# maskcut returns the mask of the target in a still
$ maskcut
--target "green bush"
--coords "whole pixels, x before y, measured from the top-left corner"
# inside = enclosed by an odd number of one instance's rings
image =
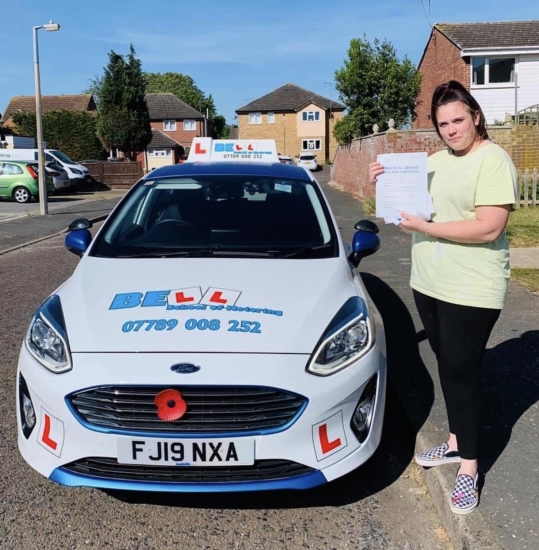
[[[374,216],[376,211],[376,204],[375,197],[373,196],[363,201],[363,211],[364,215],[369,216]]]
[[[66,154],[75,161],[87,159],[107,159],[107,154],[96,134],[98,116],[96,112],[59,110],[43,113],[43,137],[48,149],[57,149]],[[37,138],[36,123],[36,115],[32,112],[18,112],[13,115],[13,119],[18,134]]]

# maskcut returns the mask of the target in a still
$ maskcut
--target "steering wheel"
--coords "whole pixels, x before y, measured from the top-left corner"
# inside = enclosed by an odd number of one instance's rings
[[[153,228],[157,227],[164,224],[171,223],[175,224],[183,228],[186,228],[198,235],[200,235],[200,231],[192,224],[186,221],[171,218],[167,218],[159,221],[153,225],[152,229]]]

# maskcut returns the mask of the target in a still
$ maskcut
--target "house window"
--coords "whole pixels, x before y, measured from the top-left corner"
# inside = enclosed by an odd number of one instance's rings
[[[152,148],[151,150],[150,148],[148,153],[150,157],[170,157],[172,153],[172,150],[168,148]]]
[[[302,150],[307,151],[317,150],[321,150],[321,140],[319,139],[312,139],[308,140],[302,140]]]
[[[268,112],[267,115],[267,122],[270,123],[275,123],[275,116],[274,112]]]
[[[176,131],[176,121],[174,120],[165,120],[164,119],[163,124],[164,131]]]
[[[183,129],[187,131],[195,131],[196,129],[196,122],[195,120],[187,119],[183,121]]]
[[[515,58],[503,57],[495,57],[491,58],[481,57],[474,57],[472,60],[472,85],[477,86],[492,84],[514,83],[515,79]]]
[[[249,113],[249,124],[262,124],[262,114],[260,113]]]
[[[303,111],[302,114],[302,121],[305,122],[310,122],[319,121],[320,119],[320,112],[318,111]]]

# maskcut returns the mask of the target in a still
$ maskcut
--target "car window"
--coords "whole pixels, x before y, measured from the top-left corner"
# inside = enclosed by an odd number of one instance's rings
[[[300,155],[300,160],[303,160],[310,161],[315,159],[315,156],[313,155]]]
[[[5,162],[2,166],[0,174],[5,175],[18,175],[23,173],[23,171],[20,166],[12,164],[6,163]]]
[[[135,255],[145,253],[199,249],[248,250],[278,256],[289,250],[300,247],[319,247],[323,249],[317,257],[335,255],[337,250],[333,226],[330,220],[328,208],[317,186],[311,181],[258,176],[219,176],[171,177],[140,182],[121,206],[110,216],[92,248],[91,255],[110,257]]]
[[[76,164],[72,159],[60,151],[56,150],[50,152],[55,155],[56,158],[65,163],[70,164]],[[56,160],[53,158],[51,158],[51,160]]]

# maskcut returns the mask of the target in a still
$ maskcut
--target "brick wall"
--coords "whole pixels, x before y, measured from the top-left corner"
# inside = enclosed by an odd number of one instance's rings
[[[470,76],[469,57],[462,58],[458,47],[435,28],[431,35],[419,68],[422,79],[421,91],[418,100],[417,117],[413,124],[414,129],[431,128],[430,115],[430,107],[433,92],[437,86],[450,80],[456,80],[460,82],[469,90],[470,86]]]
[[[442,150],[445,146],[434,130],[424,130],[399,131],[376,134],[359,139],[347,145],[343,145],[338,148],[334,163],[331,169],[331,178],[340,189],[360,198],[365,199],[374,195],[374,187],[368,182],[368,167],[371,162],[375,161],[378,154],[389,153],[421,152],[426,151],[430,154]],[[505,149],[511,157],[517,169],[521,171],[527,169],[539,168],[539,126],[517,126],[513,127],[488,127],[490,139]]]
[[[191,146],[192,141],[195,137],[204,135],[203,120],[195,120],[195,130],[183,130],[183,120],[178,120],[176,123],[176,131],[164,131],[163,121],[151,121],[150,123],[152,128],[157,129],[164,133],[165,135],[178,142],[185,148]]]

